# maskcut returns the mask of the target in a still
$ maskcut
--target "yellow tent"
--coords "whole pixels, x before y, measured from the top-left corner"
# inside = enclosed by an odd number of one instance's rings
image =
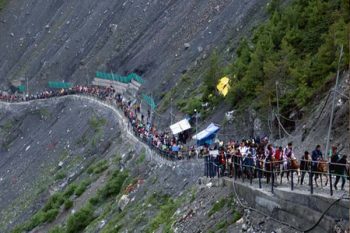
[[[218,85],[217,83],[217,88],[221,95],[226,96],[227,95],[230,88],[229,82],[229,78],[225,76],[226,77],[224,77],[220,79]]]

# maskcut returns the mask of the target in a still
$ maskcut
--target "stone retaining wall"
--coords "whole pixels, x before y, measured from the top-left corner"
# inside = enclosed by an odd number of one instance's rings
[[[337,199],[329,196],[318,195],[312,195],[308,193],[300,191],[292,191],[285,189],[275,189],[273,194],[269,191],[252,186],[246,183],[243,183],[224,178],[224,185],[228,186],[232,189],[233,193],[237,193],[240,198],[247,202],[249,206],[264,212],[272,217],[290,224],[304,231],[312,227],[317,222],[324,211]],[[320,223],[312,232],[322,233],[323,232],[333,232],[334,226],[340,221],[344,221],[347,223],[349,216],[349,200],[342,200],[332,207],[331,207]]]

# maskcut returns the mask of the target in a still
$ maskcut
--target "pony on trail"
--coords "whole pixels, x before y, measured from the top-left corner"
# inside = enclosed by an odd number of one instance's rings
[[[288,159],[286,163],[283,164],[283,167],[281,172],[280,181],[281,185],[282,183],[282,179],[285,172],[287,175],[287,179],[289,182],[289,176],[291,171],[292,173],[296,172],[298,179],[297,183],[299,183],[300,179],[300,166],[297,160],[298,159],[292,158],[292,159]]]
[[[322,177],[323,175],[326,179],[325,186],[327,186],[328,182],[328,161],[324,159],[320,159],[317,163],[317,167],[316,174],[313,175],[315,176],[314,178],[316,186],[317,188],[318,186],[317,180],[319,176],[320,177],[321,183],[321,187],[323,187]]]

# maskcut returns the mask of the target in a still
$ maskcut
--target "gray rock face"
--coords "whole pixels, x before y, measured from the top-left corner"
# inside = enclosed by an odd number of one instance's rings
[[[49,195],[66,186],[68,182],[76,179],[82,169],[87,166],[92,159],[103,159],[110,148],[110,142],[116,139],[119,135],[118,122],[112,113],[105,109],[96,110],[95,106],[89,105],[83,101],[66,98],[61,98],[56,100],[38,101],[34,104],[17,104],[9,106],[1,102],[0,107],[1,111],[0,126],[0,191],[0,232],[8,232],[6,228],[19,223],[34,212]],[[89,122],[92,116],[108,119],[100,137],[96,135],[94,129],[90,126]],[[67,176],[65,178],[56,182],[53,177],[60,170]],[[87,139],[98,138],[102,140],[96,140],[96,145],[92,146]],[[41,186],[42,192],[37,194]],[[18,204],[26,202],[25,206]]]
[[[112,71],[123,74],[135,71],[146,78],[146,89],[163,91],[174,85],[183,70],[187,69],[205,50],[209,53],[213,46],[219,46],[230,40],[230,44],[238,40],[243,33],[236,33],[235,28],[243,26],[246,33],[252,25],[263,16],[267,0],[255,0],[247,1],[235,0],[231,1],[227,0],[214,1],[206,0],[196,2],[184,0],[174,1],[169,0],[148,2],[143,0],[123,1],[103,0],[99,1],[91,0],[63,1],[30,0],[26,1],[9,1],[5,9],[0,12],[0,21],[4,22],[0,28],[0,35],[10,35],[0,37],[0,54],[7,54],[0,57],[0,77],[7,77],[0,80],[1,90],[7,85],[9,80],[25,77],[29,78],[30,90],[34,92],[47,86],[47,80],[64,80],[85,84],[94,77],[96,69],[108,72]],[[198,49],[183,49],[184,43],[186,48],[193,47]],[[21,43],[18,38],[25,38]],[[165,79],[166,85],[161,84]],[[84,64],[79,63],[83,60]]]

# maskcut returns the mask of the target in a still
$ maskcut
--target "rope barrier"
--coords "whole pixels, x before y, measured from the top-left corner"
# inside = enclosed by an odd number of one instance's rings
[[[286,129],[285,129],[280,121],[280,120],[277,114],[275,114],[275,115],[277,119],[279,124],[287,136],[292,137],[292,135],[287,132]]]

